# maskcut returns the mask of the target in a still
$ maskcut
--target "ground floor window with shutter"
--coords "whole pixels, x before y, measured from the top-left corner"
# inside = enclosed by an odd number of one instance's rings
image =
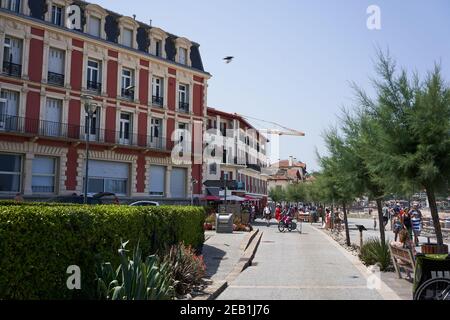
[[[90,193],[109,192],[124,196],[128,195],[129,167],[129,163],[113,162],[91,160],[89,163],[89,171],[88,192]]]
[[[150,169],[149,182],[149,192],[151,196],[156,196],[161,197],[165,195],[165,185],[166,167],[162,166],[155,165],[151,165]]]
[[[55,193],[56,191],[55,185],[56,177],[56,159],[49,157],[36,157],[33,159],[32,170],[32,189],[33,193]]]
[[[0,192],[20,192],[21,188],[22,164],[22,156],[18,155],[8,154],[0,154]]]
[[[186,190],[187,169],[183,168],[173,168],[171,174],[171,196],[172,198],[176,198],[183,199],[187,197]]]

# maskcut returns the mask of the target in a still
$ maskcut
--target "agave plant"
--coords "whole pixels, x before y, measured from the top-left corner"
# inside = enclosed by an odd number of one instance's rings
[[[100,299],[115,300],[171,300],[174,296],[174,290],[175,282],[172,278],[170,266],[167,262],[161,262],[157,255],[148,256],[144,262],[142,259],[142,253],[138,244],[133,253],[131,261],[128,256],[129,251],[125,248],[128,242],[121,243],[121,247],[118,251],[120,258],[120,264],[115,270],[110,262],[101,264],[97,277],[98,293]]]
[[[391,260],[388,241],[383,243],[380,239],[376,238],[371,238],[365,242],[361,249],[360,254],[360,259],[367,265],[374,265],[379,264],[381,271],[387,271],[391,266]]]

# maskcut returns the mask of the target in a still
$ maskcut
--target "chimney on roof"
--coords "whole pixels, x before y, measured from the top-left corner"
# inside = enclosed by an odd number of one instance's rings
[[[289,159],[289,167],[293,167],[293,156],[290,156]]]

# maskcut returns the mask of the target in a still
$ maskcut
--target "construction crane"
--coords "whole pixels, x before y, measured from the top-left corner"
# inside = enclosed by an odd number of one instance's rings
[[[241,115],[236,113],[236,115],[244,119],[253,120],[270,124],[280,128],[284,130],[274,129],[257,129],[262,133],[263,133],[282,136],[282,135],[291,136],[297,136],[304,137],[305,133],[294,129],[288,128],[277,123],[276,122],[264,120],[248,116]]]

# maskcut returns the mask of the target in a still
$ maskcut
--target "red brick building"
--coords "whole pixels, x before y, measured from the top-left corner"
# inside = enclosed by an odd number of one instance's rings
[[[0,77],[0,197],[10,197],[20,191],[27,197],[49,197],[83,192],[86,135],[90,137],[90,155],[89,192],[112,192],[127,198],[188,199],[191,193],[202,194],[202,184],[191,185],[192,179],[203,181],[202,164],[175,165],[171,157],[175,129],[183,129],[195,135],[195,130],[203,130],[206,123],[207,82],[211,76],[204,70],[198,44],[160,29],[117,14],[99,6],[81,1],[60,0],[2,1],[0,12],[0,60],[2,67]],[[99,106],[90,127],[87,127],[87,115],[81,103],[81,95],[92,95]]]

